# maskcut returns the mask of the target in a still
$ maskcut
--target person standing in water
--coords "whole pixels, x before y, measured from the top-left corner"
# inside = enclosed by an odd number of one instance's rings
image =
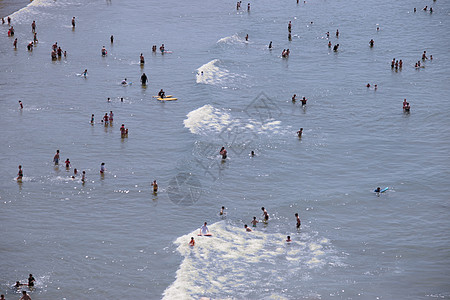
[[[219,214],[219,215],[223,216],[225,214],[224,209],[225,211],[225,207],[223,206],[222,206],[220,211]]]
[[[114,115],[112,111],[110,111],[109,118],[110,123],[112,123],[114,119]]]
[[[105,126],[108,126],[109,122],[109,118],[107,113],[106,112],[103,118],[103,119]]]
[[[59,153],[59,150],[56,150],[56,154],[54,156],[53,161],[56,166],[57,164],[58,166],[60,157]]]
[[[28,286],[31,287],[33,287],[36,280],[35,279],[32,274],[29,274],[28,282]]]
[[[251,222],[254,228],[255,226],[256,228],[256,224],[259,223],[257,219],[256,220],[256,216],[254,216],[252,221]]]
[[[102,161],[101,166],[100,173],[103,174],[104,174],[106,170],[105,167],[105,163],[103,162]]]
[[[72,27],[75,28],[75,17],[73,17],[72,20]]]
[[[71,165],[69,158],[67,158],[65,162],[65,165],[66,169],[69,169]]]
[[[303,96],[302,100],[301,98],[302,106],[305,106],[307,101],[307,99]]]
[[[19,100],[18,102],[19,102],[20,109],[23,109],[23,105],[22,101]]]
[[[158,185],[155,179],[152,184],[151,184],[153,188],[153,193],[157,193],[158,189]]]
[[[295,103],[296,101],[296,95],[295,93],[292,97],[292,102]]]
[[[194,247],[195,246],[195,242],[194,237],[191,237],[191,239],[189,243],[189,246]]]
[[[289,236],[287,236],[286,242],[290,243],[291,241],[292,243],[291,237]]]
[[[144,64],[145,62],[145,60],[142,52],[140,55],[140,64]]]
[[[227,152],[225,148],[223,146],[220,151],[220,155],[221,155],[223,160],[225,160],[227,157]]]
[[[17,39],[16,37],[13,43],[14,48],[17,49]]]
[[[265,207],[260,208],[262,209],[263,213],[263,217],[265,222],[267,222],[269,219],[269,215],[266,209],[265,208]]]
[[[144,72],[141,76],[141,82],[144,87],[147,83],[148,81],[148,79],[145,73]]]
[[[110,37],[111,44],[113,44],[114,40],[114,36],[112,34]]]
[[[202,225],[200,229],[200,234],[198,235],[205,235],[209,234],[209,230],[207,226],[207,222],[204,222],[204,223],[203,227]]]
[[[82,183],[85,183],[85,170],[84,172],[83,170],[81,179]]]
[[[271,49],[272,49],[272,41],[270,41],[268,48]]]
[[[300,128],[299,132],[298,130],[297,133],[298,137],[301,138],[302,136],[303,128]]]
[[[296,225],[297,229],[300,229],[301,223],[301,221],[299,217],[298,213],[295,213],[296,221]]]
[[[18,171],[18,175],[17,180],[22,180],[23,176],[23,172],[22,167],[21,165],[18,166],[19,170]]]

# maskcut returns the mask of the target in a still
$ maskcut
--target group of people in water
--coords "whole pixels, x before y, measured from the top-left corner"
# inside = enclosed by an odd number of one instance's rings
[[[258,223],[263,223],[267,225],[270,217],[265,207],[261,207],[262,213],[262,220],[257,220],[257,216],[254,216],[250,223],[251,223],[253,228],[256,228]],[[212,236],[212,234],[207,226],[207,222],[203,222],[205,223],[200,227],[198,236]],[[296,226],[297,230],[300,230],[301,225],[301,221],[298,213],[295,213],[294,215],[296,219]],[[222,206],[219,212],[219,216],[223,217],[222,218],[226,216],[226,214],[225,210],[226,210],[225,206]],[[247,232],[251,232],[255,229],[250,228],[247,224],[244,224],[244,230]],[[192,236],[188,244],[189,246],[194,247],[195,245],[195,240]],[[292,242],[291,237],[287,235],[286,242]]]

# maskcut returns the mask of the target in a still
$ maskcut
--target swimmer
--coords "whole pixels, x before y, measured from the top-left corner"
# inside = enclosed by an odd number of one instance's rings
[[[248,11],[250,11],[250,3],[248,3]]]
[[[298,130],[297,133],[298,137],[301,138],[302,136],[303,128],[300,128],[299,132]]]
[[[246,41],[248,41],[249,35],[248,37],[248,33],[245,38]]]
[[[112,35],[111,34],[110,39],[111,44],[113,44],[114,40],[114,36]]]
[[[74,171],[74,175],[77,175],[78,171],[75,167]]]
[[[28,282],[28,286],[31,287],[33,287],[36,280],[35,279],[32,274],[29,274]]]
[[[289,242],[287,243],[292,242],[291,237],[289,236],[287,236],[286,242]]]
[[[339,44],[336,44],[333,48],[333,49],[336,53],[339,47]]]
[[[72,20],[72,27],[75,28],[75,17],[73,17]]]
[[[144,64],[145,62],[144,57],[142,52],[140,55],[140,64]]]
[[[56,154],[54,156],[53,161],[56,166],[57,164],[58,166],[60,157],[59,154],[59,150],[56,150]]]
[[[103,118],[103,119],[105,126],[108,126],[109,122],[109,118],[107,113],[106,112]]]
[[[111,98],[109,96],[107,99],[107,102],[111,102]]]
[[[245,228],[247,232],[252,232],[252,229],[247,226],[247,224],[245,224],[244,227]]]
[[[22,101],[19,100],[18,102],[19,102],[20,109],[23,109],[23,105]]]
[[[91,117],[90,123],[93,125],[94,125],[94,114],[92,114]]]
[[[430,13],[433,13],[433,10],[431,6],[430,9]]]
[[[156,193],[157,193],[158,189],[158,185],[156,181],[155,179],[151,185],[153,186],[153,192]]]
[[[11,19],[8,15],[7,20],[9,26],[11,23]]]
[[[410,110],[410,105],[408,102],[405,107],[404,105],[404,108],[403,108],[405,112],[409,112]]]
[[[112,123],[114,119],[114,115],[112,111],[110,111],[109,118],[110,123]]]
[[[252,150],[250,154],[251,157],[254,157],[255,156],[255,152]]]
[[[271,49],[272,49],[272,41],[270,41],[268,48]]]
[[[328,43],[328,47],[331,48],[332,44],[330,40]]]
[[[70,168],[71,163],[70,162],[69,158],[67,158],[65,162],[65,166],[67,169]]]
[[[195,247],[195,242],[194,237],[191,237],[191,239],[189,243],[189,246],[193,247],[194,245]]]
[[[33,42],[30,42],[27,46],[28,51],[32,51],[33,49]]]
[[[393,58],[393,60],[391,62],[391,68],[394,68],[395,64],[395,58]]]
[[[251,222],[254,228],[255,226],[256,228],[256,224],[259,223],[257,219],[256,220],[256,216],[254,216],[252,221]]]
[[[123,123],[120,129],[122,139],[124,136],[125,138],[125,132],[126,130]]]
[[[18,300],[31,300],[31,298],[27,293],[26,291],[22,291],[22,297]]]
[[[58,57],[61,57],[62,55],[62,51],[61,47],[58,47],[57,52]]]
[[[33,40],[34,43],[36,44],[38,41],[37,37],[37,33],[34,33]]]
[[[414,8],[414,14],[416,12],[416,8]]]
[[[87,70],[86,68],[82,74],[82,76],[86,77],[87,75]]]
[[[403,64],[402,60],[399,60],[399,68],[401,69],[402,68],[402,64]]]
[[[370,88],[370,84],[369,83],[365,86],[368,88]]]
[[[84,184],[85,182],[85,171],[83,171],[82,174],[81,180]]]
[[[219,214],[220,216],[221,214],[221,216],[225,214],[224,209],[225,211],[225,207],[223,206],[222,206],[220,211]]]
[[[101,166],[100,173],[103,174],[104,174],[106,169],[105,168],[105,163],[103,162],[102,161]]]
[[[378,186],[375,190],[376,193],[380,193],[381,192],[381,188],[379,187]]]
[[[374,90],[377,90],[377,84],[374,85]]]
[[[104,45],[101,50],[101,52],[102,56],[106,56],[107,55],[107,51]]]
[[[426,56],[426,51],[424,51],[422,55],[422,60],[425,60],[429,58]]]
[[[288,40],[291,41],[292,40],[292,36],[290,32],[288,35]]]
[[[14,287],[18,288],[22,286],[26,285],[28,284],[23,284],[18,281],[17,280],[14,286]]]
[[[338,39],[339,35],[339,30],[337,28],[336,32],[336,36]]]
[[[374,41],[372,38],[369,43],[370,47],[373,47],[374,45]]]
[[[163,54],[165,50],[165,48],[164,44],[162,44],[159,49],[160,49],[161,53]]]
[[[14,48],[17,49],[17,39],[16,37],[13,43]]]
[[[295,213],[296,221],[296,225],[297,229],[299,229],[301,225],[301,221],[299,217],[298,213]]]
[[[121,97],[121,102],[123,102],[123,97]]]
[[[405,108],[406,107],[408,103],[406,99],[404,99],[403,104],[403,108]]]
[[[148,79],[145,73],[144,72],[141,76],[141,83],[144,87],[147,83],[148,81]]]
[[[433,60],[433,57],[434,56],[430,55],[430,60]]]
[[[18,175],[17,180],[22,180],[23,176],[23,172],[22,167],[21,165],[18,166],[19,170],[18,171]]]
[[[330,36],[329,30],[326,34],[327,38],[331,37]]]
[[[220,151],[220,155],[221,155],[223,160],[225,160],[227,157],[227,152],[225,148],[223,146]]]
[[[209,230],[207,226],[207,222],[204,222],[204,223],[203,227],[202,225],[200,229],[200,234],[198,235],[205,235],[209,233]]]
[[[426,6],[422,9],[425,11],[427,11],[428,6]]]
[[[126,78],[120,83],[123,85],[127,85],[128,83],[127,82],[127,78]]]
[[[291,28],[292,24],[291,26],[291,21],[289,21],[288,26],[288,31],[291,32]]]
[[[262,209],[263,213],[264,220],[265,222],[269,220],[269,216],[267,211],[264,207],[260,208]]]
[[[291,99],[294,104],[296,101],[296,95],[295,93],[292,97],[292,99]]]
[[[307,100],[304,96],[301,100],[302,104],[302,106],[306,105]]]

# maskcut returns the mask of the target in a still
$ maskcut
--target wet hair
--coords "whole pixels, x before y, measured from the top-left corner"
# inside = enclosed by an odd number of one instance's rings
[[[295,216],[298,216],[298,213],[295,213]]]

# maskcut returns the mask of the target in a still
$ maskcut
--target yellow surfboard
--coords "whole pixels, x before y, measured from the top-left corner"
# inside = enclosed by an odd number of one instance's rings
[[[167,97],[163,98],[157,98],[157,100],[162,101],[174,101],[178,99],[176,98],[170,97]]]

